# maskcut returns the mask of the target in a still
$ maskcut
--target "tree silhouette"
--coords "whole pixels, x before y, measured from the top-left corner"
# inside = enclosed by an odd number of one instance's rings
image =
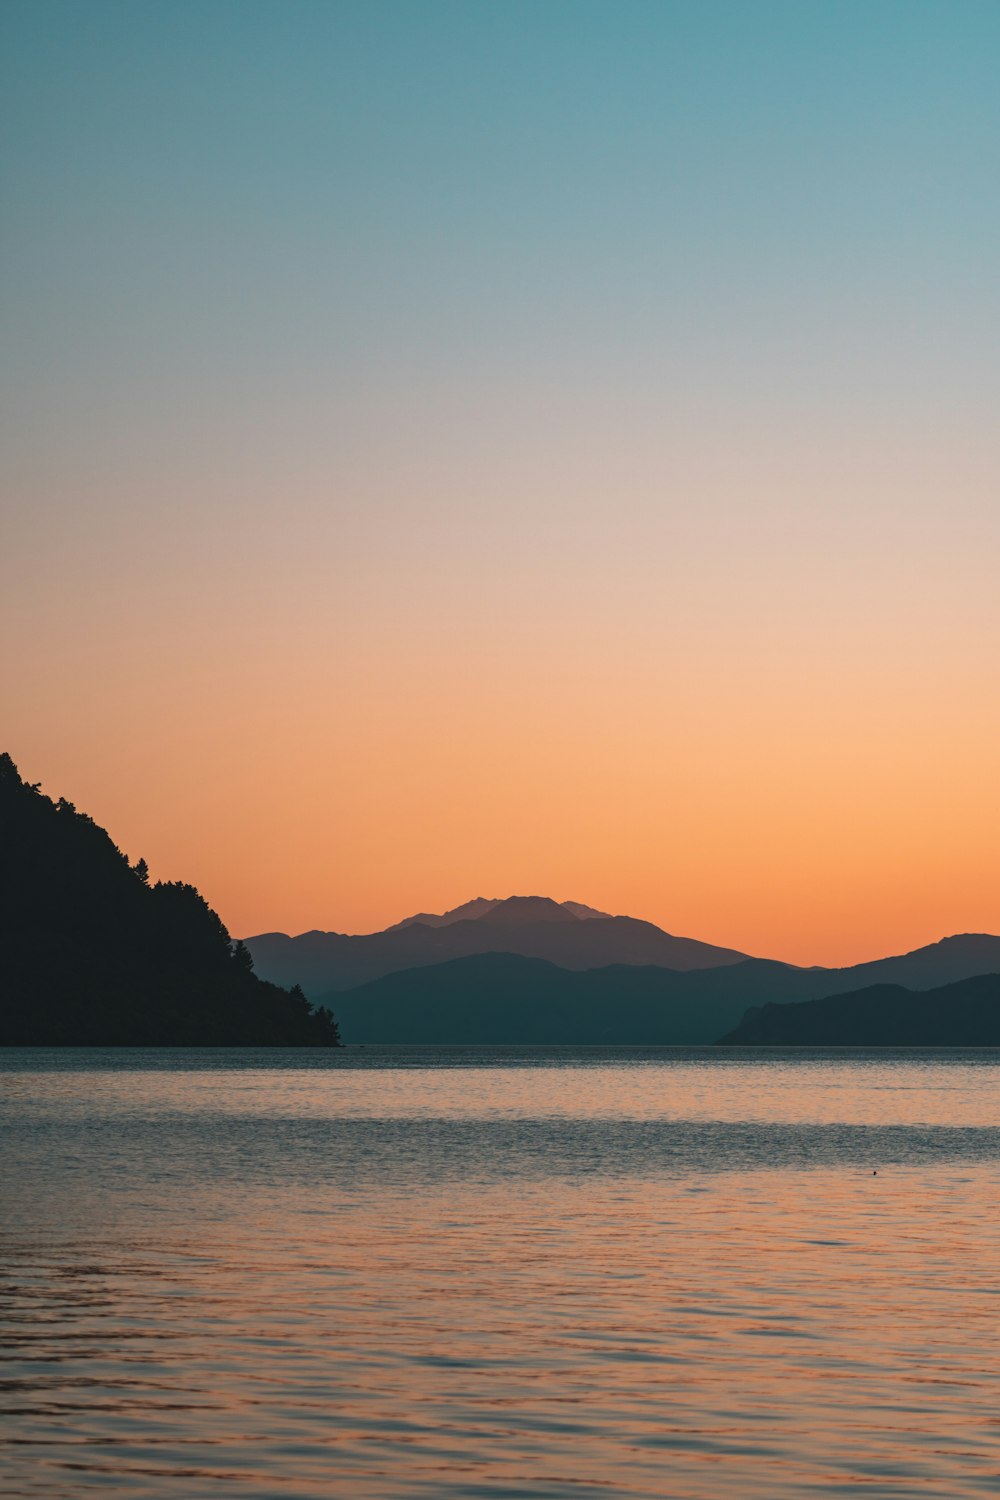
[[[290,992],[256,977],[246,945],[233,942],[225,926],[194,886],[180,881],[151,884],[145,859],[132,866],[103,829],[65,798],[53,803],[37,786],[22,781],[10,754],[0,754],[0,1045],[230,1045],[337,1046],[340,1040],[336,1023],[327,1009],[314,1010],[298,988]]]

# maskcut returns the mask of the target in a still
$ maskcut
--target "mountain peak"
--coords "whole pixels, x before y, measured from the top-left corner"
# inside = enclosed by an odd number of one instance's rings
[[[547,897],[535,896],[513,896],[506,898],[475,898],[443,913],[420,912],[391,925],[384,931],[394,931],[416,925],[436,929],[450,926],[458,922],[488,920],[498,925],[515,922],[583,920],[607,918],[609,914],[579,902],[567,901],[559,903]]]
[[[479,920],[495,925],[508,925],[539,922],[578,922],[582,918],[566,905],[544,896],[513,896],[495,903]]]

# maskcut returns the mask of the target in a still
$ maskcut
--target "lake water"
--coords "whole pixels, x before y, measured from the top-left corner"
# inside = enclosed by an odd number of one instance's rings
[[[23,1497],[482,1497],[651,1496],[685,1500],[807,1496],[997,1496],[1000,1486],[1000,1053],[727,1053],[716,1050],[438,1051],[365,1049],[337,1054],[206,1052],[0,1052],[0,1408],[0,1495]]]

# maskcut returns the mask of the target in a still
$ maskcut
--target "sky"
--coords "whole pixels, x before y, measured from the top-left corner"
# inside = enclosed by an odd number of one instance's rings
[[[465,0],[7,1],[0,14],[0,481],[0,740],[28,779],[84,808],[158,878],[194,881],[234,932],[371,929],[480,895],[548,894],[654,920],[671,931],[799,963],[852,963],[963,931],[1000,931],[1000,7],[991,0]]]

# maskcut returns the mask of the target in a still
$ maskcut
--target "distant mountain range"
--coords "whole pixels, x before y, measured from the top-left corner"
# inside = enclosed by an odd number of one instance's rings
[[[482,953],[385,975],[363,986],[327,994],[349,1043],[471,1044],[559,1044],[708,1045],[738,1026],[748,1008],[765,1006],[778,1011],[803,1008],[798,1003],[870,988],[874,985],[906,985],[915,992],[1000,969],[1000,937],[963,934],[906,954],[842,969],[800,968],[768,960],[750,959],[685,971],[650,965],[619,964],[575,970],[515,953]]]
[[[246,940],[259,974],[279,984],[300,983],[311,998],[335,1008],[346,1039],[352,1043],[469,1044],[709,1044],[739,1027],[749,1007],[779,1009],[888,984],[920,992],[1000,970],[1000,938],[983,933],[954,936],[912,952],[841,969],[799,968],[670,934],[650,923],[600,912],[581,903],[534,897],[478,898],[442,914],[418,913],[379,933],[356,937],[336,933],[264,934]]]
[[[652,965],[682,971],[739,963],[747,955],[668,933],[653,924],[626,916],[610,916],[576,902],[559,903],[546,897],[514,897],[502,900],[479,898],[442,915],[418,914],[378,933],[356,936],[315,930],[292,938],[284,933],[261,934],[245,939],[259,974],[277,984],[299,983],[310,997],[350,988],[389,974],[477,954],[506,952],[541,959],[565,969],[583,970],[615,964]]]
[[[747,1046],[855,1046],[1000,1047],[1000,973],[991,973],[921,992],[890,983],[868,987],[859,991],[796,1004],[769,1004],[749,1009],[738,1027],[721,1038],[722,1045]]]

